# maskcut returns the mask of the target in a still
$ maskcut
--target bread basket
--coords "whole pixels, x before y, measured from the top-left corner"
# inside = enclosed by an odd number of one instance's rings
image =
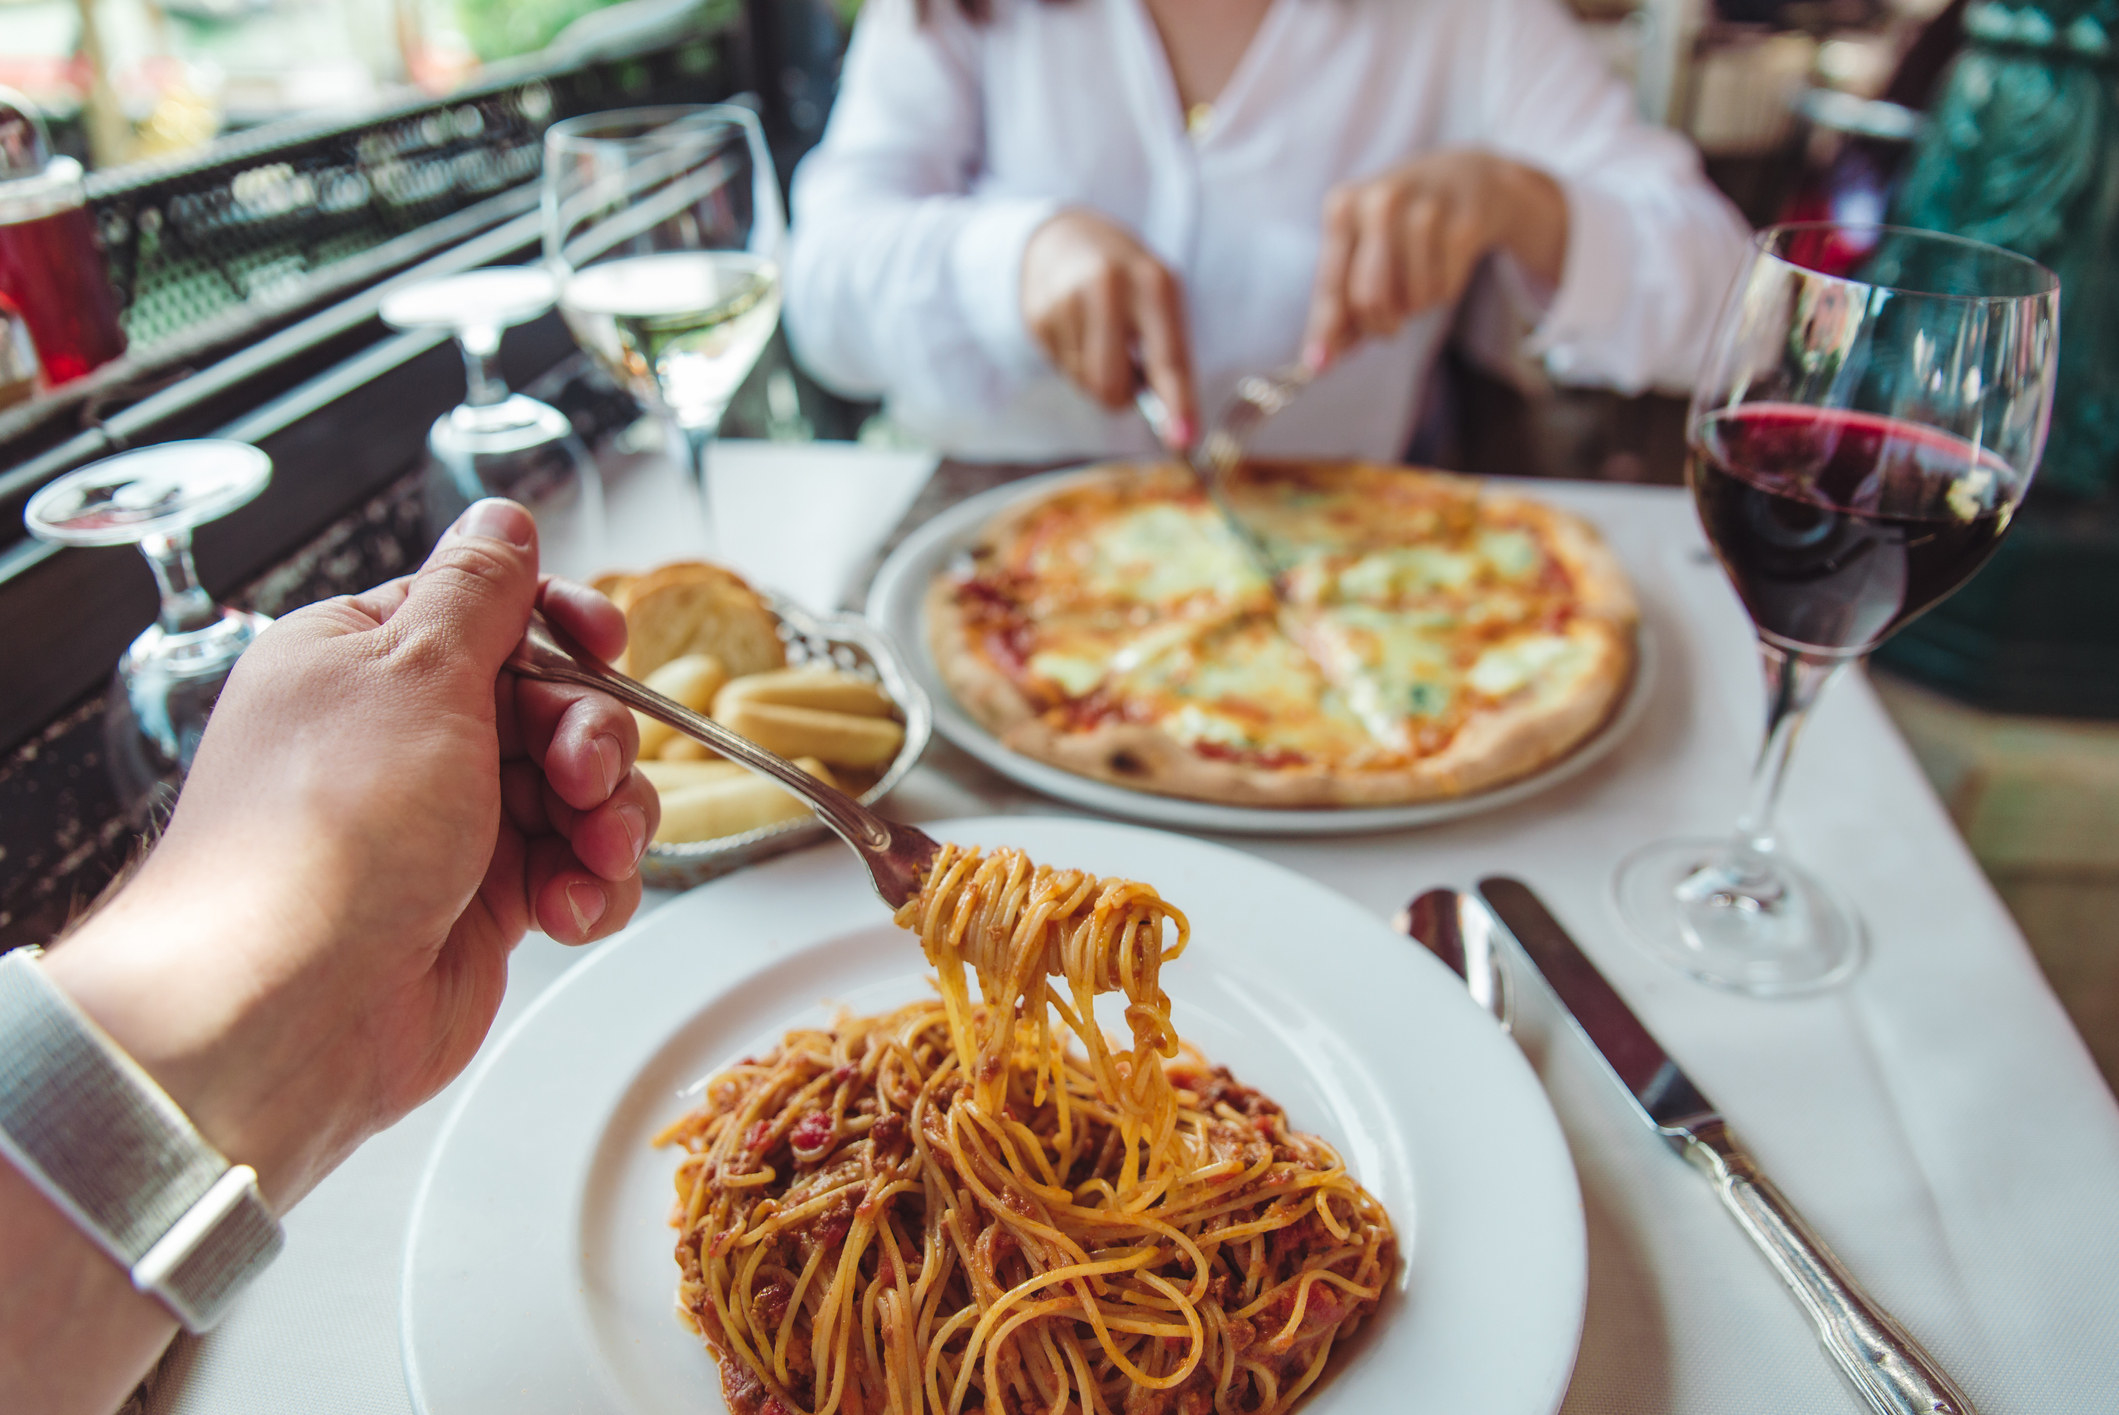
[[[778,623],[790,666],[825,665],[873,679],[897,706],[904,725],[904,743],[882,776],[857,798],[865,805],[873,805],[897,786],[917,763],[932,737],[932,709],[927,695],[912,679],[894,648],[869,621],[853,614],[814,615],[790,601],[768,594],[765,598]],[[644,882],[653,887],[683,890],[769,857],[825,839],[827,828],[812,816],[708,841],[650,845],[640,865]]]

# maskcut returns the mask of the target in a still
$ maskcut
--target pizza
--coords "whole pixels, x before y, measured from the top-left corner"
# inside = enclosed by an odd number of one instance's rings
[[[964,708],[1013,751],[1078,774],[1148,792],[1228,804],[1304,808],[1425,802],[1476,792],[1534,773],[1569,754],[1608,719],[1628,688],[1635,665],[1636,599],[1616,559],[1585,520],[1546,504],[1462,477],[1368,464],[1257,461],[1231,472],[1224,491],[1281,572],[1279,595],[1187,470],[1166,464],[1097,467],[1003,512],[928,590],[925,617],[938,673]]]

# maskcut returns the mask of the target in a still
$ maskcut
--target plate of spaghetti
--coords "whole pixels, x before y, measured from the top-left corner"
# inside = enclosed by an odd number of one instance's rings
[[[583,962],[539,999],[482,1061],[446,1124],[420,1188],[407,1258],[403,1337],[409,1383],[423,1415],[565,1410],[603,1413],[1204,1415],[1381,1409],[1550,1415],[1566,1390],[1587,1281],[1581,1208],[1564,1142],[1533,1073],[1445,971],[1356,905],[1307,878],[1205,842],[1097,822],[1011,817],[930,826],[947,846],[921,893],[891,921],[844,850],[810,851],[683,896]]]

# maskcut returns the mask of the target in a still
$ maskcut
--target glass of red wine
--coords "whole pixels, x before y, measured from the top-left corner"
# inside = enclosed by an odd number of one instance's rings
[[[1996,247],[1924,231],[1808,223],[1766,229],[1726,301],[1690,408],[1688,478],[1707,537],[1757,629],[1767,684],[1767,730],[1744,811],[1733,838],[1665,840],[1636,852],[1619,870],[1615,902],[1631,930],[1653,953],[1706,981],[1754,995],[1803,994],[1836,985],[1854,971],[1865,947],[1860,917],[1827,882],[1785,857],[1775,833],[1774,812],[1794,743],[1808,711],[1832,677],[1962,585],[1993,553],[2034,475],[2048,428],[2058,347],[2059,280],[2042,265]]]

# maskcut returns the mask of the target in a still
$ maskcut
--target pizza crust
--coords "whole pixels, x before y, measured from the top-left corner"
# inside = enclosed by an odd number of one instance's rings
[[[1035,710],[1016,684],[967,643],[969,630],[956,593],[956,582],[944,575],[932,582],[925,597],[923,618],[928,628],[929,646],[940,677],[961,706],[984,727],[1002,737],[1019,724],[1035,719]]]
[[[1573,630],[1593,638],[1595,649],[1566,692],[1546,701],[1531,700],[1503,707],[1470,719],[1443,752],[1428,760],[1447,779],[1448,787],[1441,795],[1462,795],[1493,788],[1533,774],[1554,764],[1597,733],[1615,713],[1631,686],[1637,666],[1634,624],[1629,620],[1624,626],[1595,620],[1577,623]]]
[[[1631,627],[1638,619],[1638,602],[1628,575],[1595,528],[1583,516],[1513,493],[1483,495],[1480,502],[1498,515],[1536,525],[1542,545],[1563,565],[1575,587],[1575,600],[1579,614]]]
[[[1495,518],[1531,527],[1544,549],[1563,565],[1575,589],[1576,613],[1567,630],[1588,652],[1561,692],[1529,695],[1470,717],[1441,752],[1400,764],[1361,769],[1314,762],[1273,768],[1239,758],[1208,756],[1153,724],[1121,721],[1070,729],[1048,718],[975,643],[952,577],[940,576],[929,586],[924,605],[930,648],[941,679],[963,708],[1010,750],[1078,775],[1147,793],[1242,806],[1290,809],[1396,805],[1442,800],[1488,790],[1539,772],[1567,755],[1601,729],[1624,699],[1636,669],[1637,601],[1620,564],[1586,520],[1521,495],[1488,492],[1479,503]],[[992,557],[1054,497],[1139,474],[1139,468],[1097,468],[1050,494],[1005,510],[983,531],[973,554]]]

